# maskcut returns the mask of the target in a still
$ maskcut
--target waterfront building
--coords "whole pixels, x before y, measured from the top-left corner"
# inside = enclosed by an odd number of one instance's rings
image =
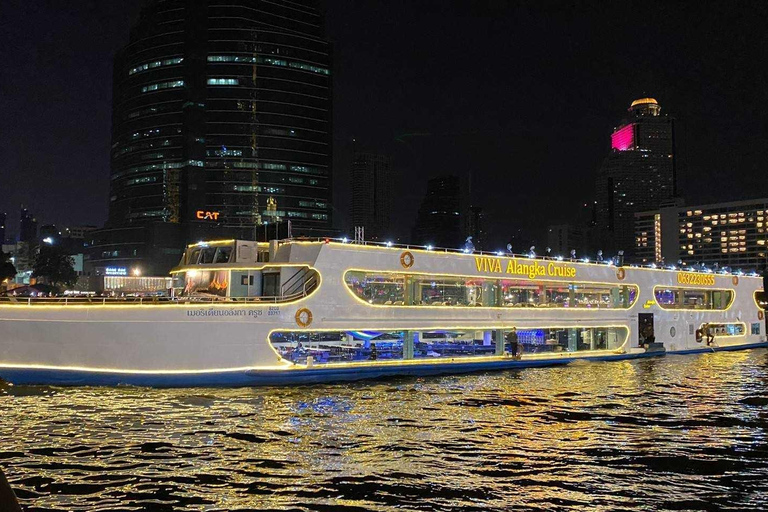
[[[761,270],[767,261],[768,247],[768,198],[757,199],[692,206],[673,204],[665,205],[659,209],[635,214],[636,259],[642,262],[674,264],[680,261],[686,264],[704,264],[712,268],[716,263],[720,268],[728,266],[733,270]]]
[[[462,247],[465,239],[464,214],[465,195],[462,191],[461,180],[456,176],[441,176],[429,180],[425,196],[418,211],[417,218],[412,233],[411,241],[415,244],[452,248]]]
[[[675,124],[672,117],[661,114],[661,107],[654,98],[642,98],[632,102],[626,117],[614,130],[611,136],[611,152],[605,159],[598,173],[596,184],[596,225],[600,238],[601,248],[610,252],[624,250],[629,256],[634,248],[634,213],[659,208],[661,203],[676,196]]]
[[[354,151],[351,172],[352,195],[351,218],[353,227],[364,227],[366,240],[382,240],[390,234],[390,220],[392,213],[392,158],[388,155],[370,152]]]
[[[38,229],[38,225],[37,221],[32,213],[22,205],[20,213],[19,241],[33,244],[37,242]]]
[[[279,217],[291,221],[294,234],[326,234],[331,225],[331,53],[320,11],[312,0],[235,0],[231,1],[155,0],[147,2],[126,46],[114,57],[113,114],[109,219],[104,229],[93,234],[94,249],[92,263],[97,267],[139,267],[156,274],[165,274],[179,259],[186,243],[204,238],[256,237],[265,220],[267,197],[274,197],[280,206]]]
[[[585,231],[582,226],[575,224],[558,224],[549,226],[547,232],[547,247],[549,247],[553,256],[561,256],[565,257],[569,256],[572,250],[576,250],[577,254],[581,256],[584,252],[585,240]]]

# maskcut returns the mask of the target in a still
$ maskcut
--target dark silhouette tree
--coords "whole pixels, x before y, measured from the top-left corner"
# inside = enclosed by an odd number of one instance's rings
[[[63,287],[73,288],[76,285],[78,277],[74,267],[73,259],[58,247],[47,245],[42,245],[33,265],[33,277],[44,280],[58,291]]]

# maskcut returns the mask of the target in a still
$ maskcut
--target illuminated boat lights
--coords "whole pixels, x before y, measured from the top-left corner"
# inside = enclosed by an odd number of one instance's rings
[[[586,257],[578,258],[566,258],[561,255],[553,256],[541,256],[528,253],[515,253],[507,251],[484,251],[436,247],[432,245],[425,246],[405,244],[397,244],[390,241],[384,242],[365,241],[363,242],[350,240],[345,237],[340,238],[303,238],[278,240],[278,244],[335,244],[364,249],[401,251],[405,250],[421,252],[432,254],[443,254],[455,256],[488,256],[547,261],[568,262],[596,266],[617,266],[616,262],[610,258],[600,261],[596,261]],[[734,275],[754,277],[760,277],[757,271],[745,272],[740,269],[736,271],[722,269],[716,272],[713,269],[698,265],[666,266],[659,266],[654,263],[644,265],[632,264],[625,264],[624,267],[642,270],[675,271],[714,273],[721,275]]]

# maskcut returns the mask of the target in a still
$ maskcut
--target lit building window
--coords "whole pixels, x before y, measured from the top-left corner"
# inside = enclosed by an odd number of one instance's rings
[[[221,86],[232,86],[239,85],[239,80],[232,78],[210,78],[206,81],[208,85]]]
[[[185,83],[182,79],[173,81],[158,83],[142,87],[142,93],[150,92],[165,89],[170,89],[175,88],[184,87]]]
[[[239,63],[264,64],[283,67],[287,67],[324,75],[330,75],[329,69],[322,67],[316,66],[302,62],[258,56],[245,56],[223,55],[209,55],[207,58],[208,62],[215,63]]]
[[[183,62],[183,57],[177,57],[179,58],[174,58],[162,60],[158,60],[142,64],[132,68],[129,71],[129,76],[140,72],[159,67],[174,65],[179,64]]]

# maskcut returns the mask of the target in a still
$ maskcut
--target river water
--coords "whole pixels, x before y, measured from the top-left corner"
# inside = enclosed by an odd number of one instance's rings
[[[289,388],[155,390],[138,388],[47,388],[0,386],[0,463],[26,510],[292,510],[348,511],[431,510],[768,510],[768,349],[737,352],[665,357],[634,361],[573,364],[563,368],[527,369],[488,374]]]

